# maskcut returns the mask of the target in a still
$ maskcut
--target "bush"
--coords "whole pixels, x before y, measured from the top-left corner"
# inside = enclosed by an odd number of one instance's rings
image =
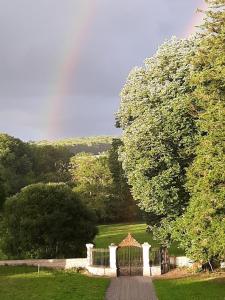
[[[97,228],[95,224],[95,216],[81,202],[73,191],[69,187],[64,184],[59,184],[55,183],[45,184],[40,183],[27,186],[14,196],[7,199],[4,206],[4,213],[3,220],[5,231],[3,241],[3,248],[6,254],[12,257],[21,258],[31,257],[34,258],[59,258],[74,257],[82,255],[85,249],[85,243],[92,241],[97,232]]]

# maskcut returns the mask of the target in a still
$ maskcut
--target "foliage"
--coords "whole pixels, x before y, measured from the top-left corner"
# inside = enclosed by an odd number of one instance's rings
[[[154,284],[158,298],[164,300],[197,299],[214,300],[223,300],[225,296],[224,283],[225,285],[225,277],[215,277],[209,276],[202,277],[198,275],[198,276],[186,278],[164,280],[154,280]]]
[[[82,152],[89,153],[96,155],[103,152],[108,150],[111,146],[112,141],[113,137],[107,136],[98,136],[94,137],[90,137],[74,138],[70,138],[61,140],[49,141],[42,141],[34,143],[34,144],[38,145],[43,146],[49,145],[55,147],[62,147],[66,150],[67,150],[74,155]]]
[[[103,300],[104,298],[106,289],[109,283],[109,278],[99,278],[86,276],[70,271],[70,272],[55,270],[41,269],[39,275],[37,272],[37,268],[33,267],[12,267],[7,266],[3,267],[0,267],[0,300],[28,300],[32,299],[39,300],[53,299],[74,300]]]
[[[189,61],[194,54],[197,43],[196,39],[180,40],[173,38],[171,40],[163,44],[154,56],[146,60],[144,67],[133,69],[130,74],[121,94],[121,103],[117,118],[117,123],[123,130],[121,153],[121,159],[128,178],[129,183],[132,187],[132,194],[139,204],[140,208],[151,214],[152,224],[159,224],[163,218],[173,219],[183,213],[189,199],[189,195],[185,188],[186,169],[194,158],[194,148],[197,138],[197,129],[195,123],[195,117],[192,111],[192,102],[188,96],[192,90],[188,81],[191,69]]]
[[[71,154],[68,150],[63,147],[54,147],[49,145],[43,146],[38,146],[34,144],[30,144],[5,134],[0,134],[0,204],[3,203],[6,196],[10,196],[20,191],[21,188],[29,184],[37,182],[63,182],[69,181],[68,165]]]
[[[80,195],[83,201],[97,213],[98,219],[102,222],[129,220],[135,219],[137,213],[137,209],[134,203],[122,169],[121,164],[118,160],[118,146],[119,140],[114,140],[114,145],[111,146],[112,138],[108,137],[99,137],[78,139],[74,139],[63,141],[35,143],[25,143],[7,135],[1,135],[1,141],[0,145],[2,160],[2,165],[0,162],[0,204],[4,202],[6,196],[10,196],[20,191],[21,188],[29,184],[41,182],[43,183],[54,182],[63,182],[71,184]],[[101,146],[104,142],[110,151],[101,155],[84,154],[78,154],[75,158],[71,158],[73,154],[70,147],[80,145],[86,147],[98,147],[92,148],[93,152],[102,150]],[[23,169],[26,169],[26,159],[22,161],[21,156],[29,159],[29,171],[25,178],[23,175]],[[8,150],[8,156],[12,157],[10,163],[7,163],[6,156]],[[15,179],[15,174],[20,182],[18,185]],[[20,165],[15,172],[16,165]],[[13,146],[13,143],[17,145],[19,146]],[[81,150],[78,146],[77,150]],[[15,187],[12,190],[11,186]]]
[[[77,186],[75,186],[74,190],[81,195],[83,202],[96,213],[99,222],[106,222],[110,220],[111,216],[110,211],[111,193],[112,177],[108,165],[108,159],[105,154],[97,156],[85,153],[81,153],[71,158],[70,165],[70,170],[73,182]]]
[[[0,134],[0,175],[1,181],[0,183],[2,187],[1,194],[4,190],[5,195],[8,196],[13,194],[19,191],[21,187],[25,186],[31,182],[33,177],[32,164],[32,154],[28,144],[6,134]]]
[[[69,160],[72,155],[67,148],[61,146],[43,145],[39,145],[31,144],[30,146],[32,151],[33,157],[33,166],[34,178],[33,182],[42,182],[46,183],[51,182],[66,182],[70,180],[70,175],[68,171]]]
[[[92,146],[90,145],[97,144],[106,143],[111,144],[113,137],[109,136],[93,136],[91,137],[84,137],[70,138],[58,140],[51,140],[53,141],[46,140],[35,142],[35,144],[42,145],[47,145],[61,146],[83,145],[87,145]],[[32,143],[34,143],[33,141]]]
[[[68,182],[70,179],[70,174],[68,171],[68,166],[70,158],[76,153],[81,152],[90,152],[96,154],[110,148],[112,139],[111,137],[96,137],[72,139],[50,142],[52,141],[44,141],[37,143],[32,142],[26,143],[20,140],[5,134],[0,134],[0,185],[1,189],[0,198],[0,203],[3,202],[4,195],[9,196],[19,192],[22,187],[32,183],[42,182],[46,183],[51,182]]]
[[[102,223],[133,220],[137,218],[137,208],[131,195],[130,190],[123,172],[121,164],[118,160],[118,147],[121,141],[117,140],[114,140],[108,153],[103,153],[100,155],[96,156],[86,153],[81,153],[71,158],[70,165],[70,171],[73,182],[75,186],[74,190],[81,195],[81,197],[87,206],[94,210],[98,218],[98,222]]]
[[[85,243],[92,241],[97,232],[94,215],[79,201],[76,194],[71,191],[71,189],[64,184],[39,184],[41,183],[28,186],[22,189],[21,192],[10,198],[5,202],[4,213],[3,217],[5,229],[4,244],[5,253],[17,258],[23,258],[27,257],[38,258],[50,258],[71,257],[80,256],[85,249]]]
[[[5,190],[4,182],[2,178],[1,177],[0,175],[0,211],[2,207],[4,202],[5,202],[6,195]]]
[[[130,187],[127,182],[127,179],[124,172],[122,168],[122,164],[119,160],[119,148],[122,144],[121,139],[113,139],[111,147],[109,151],[108,161],[109,167],[112,177],[112,192],[113,196],[112,205],[112,213],[114,216],[113,221],[132,221],[136,220],[140,217],[140,213],[138,207],[135,202],[130,191]]]
[[[186,212],[182,218],[178,219],[176,223],[177,229],[174,234],[186,251],[193,258],[205,262],[214,258],[225,259],[225,175],[224,171],[225,159],[225,70],[225,3],[221,0],[216,1],[210,0],[209,2],[211,7],[207,13],[207,17],[203,27],[202,40],[199,49],[193,59],[194,69],[192,76],[192,84],[196,86],[194,94],[196,101],[195,106],[199,118],[198,125],[201,132],[201,136],[196,151],[196,157],[193,163],[189,168],[188,173],[188,188],[191,194],[190,204]]]

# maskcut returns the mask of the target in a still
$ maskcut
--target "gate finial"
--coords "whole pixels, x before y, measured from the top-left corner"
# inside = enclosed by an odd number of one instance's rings
[[[142,247],[140,243],[136,241],[132,235],[130,234],[132,233],[128,233],[127,237],[117,246],[120,247],[140,247],[140,248]]]

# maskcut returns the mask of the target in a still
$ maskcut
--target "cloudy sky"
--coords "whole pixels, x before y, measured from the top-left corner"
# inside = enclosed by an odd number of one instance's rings
[[[198,22],[195,13],[196,9],[202,5],[203,0],[35,0],[0,0],[0,34],[1,38],[0,61],[0,131],[27,140],[51,139],[80,136],[101,135],[116,135],[120,133],[114,126],[114,115],[118,108],[120,91],[132,66],[140,66],[145,58],[151,56],[162,42],[174,35],[178,37],[185,37],[194,30],[194,24]]]

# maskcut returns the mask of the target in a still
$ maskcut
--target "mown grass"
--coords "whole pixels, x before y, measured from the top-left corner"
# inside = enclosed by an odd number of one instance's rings
[[[0,299],[3,300],[82,300],[103,300],[106,289],[109,283],[109,279],[105,278],[98,278],[88,277],[79,273],[42,269],[38,275],[36,267],[24,267],[26,266],[15,267],[5,266],[0,268]]]
[[[141,243],[147,242],[153,247],[157,247],[160,245],[156,242],[158,241],[153,240],[152,235],[151,233],[146,232],[146,224],[144,223],[129,223],[125,224],[120,224],[100,225],[99,228],[99,232],[95,239],[95,243],[96,247],[101,248],[106,248],[112,243],[118,244],[126,237],[128,233],[131,233],[138,242]],[[170,255],[176,255],[176,256],[184,254],[182,250],[177,247],[177,244],[173,244],[169,249]]]
[[[160,300],[220,300],[225,300],[225,277],[219,278],[209,276],[207,277],[195,276],[191,277],[182,279],[157,280],[154,280],[154,284],[158,298]]]

